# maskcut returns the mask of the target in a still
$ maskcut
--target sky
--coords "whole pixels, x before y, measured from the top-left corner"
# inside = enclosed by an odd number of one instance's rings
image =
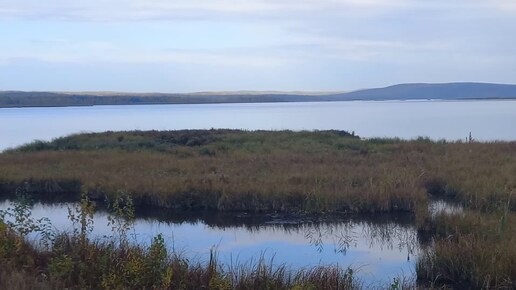
[[[381,87],[399,83],[422,82],[434,83],[463,81],[505,83],[516,83],[516,0],[181,0],[0,0],[0,90],[175,92],[254,90],[307,91],[345,91],[371,87]]]

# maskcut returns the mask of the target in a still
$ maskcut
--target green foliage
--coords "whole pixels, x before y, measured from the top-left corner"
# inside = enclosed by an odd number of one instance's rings
[[[31,210],[33,206],[33,202],[22,188],[16,188],[16,198],[14,201],[14,207],[10,207],[5,210],[0,210],[0,220],[12,229],[24,239],[29,233],[38,233],[42,236],[41,244],[47,247],[53,240],[55,236],[50,220],[45,217],[38,219],[33,219]]]
[[[80,201],[78,205],[74,209],[68,208],[68,219],[72,222],[73,228],[73,236],[78,237],[81,243],[86,243],[88,238],[88,234],[92,232],[94,223],[93,219],[93,215],[95,212],[95,206],[88,197],[86,193],[83,193]]]
[[[135,218],[133,200],[131,196],[123,191],[117,191],[114,197],[107,201],[110,214],[108,217],[108,226],[111,226],[113,232],[118,234],[119,241],[121,245],[126,245],[128,242],[128,238],[127,234],[132,227]]]
[[[74,261],[72,257],[66,254],[62,254],[51,259],[48,266],[49,275],[54,279],[62,281],[66,283],[71,283],[70,278],[72,277],[75,266],[76,261]]]
[[[34,288],[46,287],[50,288],[89,289],[262,289],[359,289],[358,285],[351,269],[344,271],[336,267],[321,268],[289,272],[284,266],[274,267],[263,262],[263,259],[255,265],[249,265],[249,268],[229,268],[226,272],[218,261],[216,252],[212,251],[209,262],[205,264],[191,262],[182,258],[176,253],[169,253],[164,239],[162,235],[156,236],[148,247],[142,247],[125,243],[117,244],[114,240],[100,243],[83,237],[89,234],[91,225],[90,221],[94,206],[84,194],[81,203],[73,210],[69,210],[69,217],[75,228],[71,233],[62,233],[56,236],[49,249],[45,251],[35,250],[6,224],[0,222],[0,278],[4,275],[6,265],[10,265],[8,273],[16,273],[24,268],[22,279],[29,281]],[[117,202],[113,200],[111,208],[119,217],[132,217],[130,197],[120,192]],[[126,232],[130,224],[116,222],[112,230]],[[35,274],[43,272],[45,278],[41,285],[34,277]],[[0,279],[0,286],[18,285],[14,282]],[[10,247],[15,248],[17,243],[20,250],[12,251]]]
[[[393,277],[393,282],[391,284],[389,289],[392,290],[398,290],[402,289],[400,287],[400,279],[395,277],[394,279]]]

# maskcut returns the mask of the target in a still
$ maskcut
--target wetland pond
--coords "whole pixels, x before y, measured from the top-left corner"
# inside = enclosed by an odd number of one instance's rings
[[[351,267],[365,285],[382,285],[390,283],[394,277],[414,278],[416,259],[421,246],[413,218],[409,215],[383,215],[355,216],[324,219],[319,218],[291,217],[276,215],[267,215],[204,213],[199,215],[183,214],[172,214],[154,210],[145,212],[138,212],[132,228],[129,232],[130,242],[148,246],[154,237],[161,233],[170,250],[192,261],[206,262],[210,256],[210,251],[216,250],[218,261],[227,267],[257,263],[261,256],[266,263],[274,266],[285,265],[291,269],[309,268],[320,265],[337,265],[344,268]],[[73,227],[68,217],[68,209],[75,209],[76,203],[35,203],[32,209],[32,218],[48,217],[55,232],[71,231]],[[90,238],[100,240],[107,239],[111,240],[115,235],[108,223],[109,214],[105,211],[99,210],[94,214],[94,226]],[[0,210],[4,210],[14,205],[9,201],[1,201]],[[28,238],[33,241],[38,240],[37,236],[33,235]]]

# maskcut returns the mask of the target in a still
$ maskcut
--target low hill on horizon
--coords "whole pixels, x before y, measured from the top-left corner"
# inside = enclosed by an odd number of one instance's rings
[[[410,100],[433,99],[453,100],[484,99],[512,99],[516,98],[516,85],[504,84],[482,83],[463,82],[461,83],[445,83],[437,84],[423,83],[401,84],[391,86],[383,88],[366,89],[345,93],[329,95],[325,97],[337,98],[340,100]]]
[[[255,91],[220,92],[203,92],[176,94],[172,93],[133,93],[111,92],[36,92],[14,91],[0,91],[0,107],[30,107],[116,105],[167,104],[197,104],[220,103],[255,103],[278,102],[311,102],[365,100],[383,101],[388,100],[423,100],[427,99],[458,100],[499,99],[516,99],[516,85],[484,83],[450,83],[436,84],[415,83],[395,85],[383,88],[366,89],[348,92],[289,92],[269,91],[265,92]]]

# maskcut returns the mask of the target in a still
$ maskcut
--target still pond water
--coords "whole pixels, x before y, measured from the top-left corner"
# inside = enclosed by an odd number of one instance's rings
[[[149,244],[156,235],[162,234],[169,248],[194,261],[207,261],[211,249],[216,249],[220,262],[227,266],[256,262],[260,256],[278,266],[284,264],[293,269],[303,268],[320,265],[336,265],[358,269],[357,275],[366,283],[376,285],[390,283],[394,277],[414,277],[415,262],[420,248],[416,229],[410,216],[390,215],[379,215],[372,217],[356,217],[336,220],[316,221],[299,218],[295,219],[275,216],[229,216],[210,214],[195,217],[183,215],[168,216],[158,215],[154,211],[151,216],[147,214],[138,215],[130,234],[130,241],[142,244]],[[72,231],[72,225],[68,218],[68,208],[74,209],[75,205],[70,203],[46,204],[36,203],[31,211],[34,218],[48,217],[56,231]],[[94,216],[94,227],[92,238],[102,239],[113,235],[106,212],[98,211]],[[13,205],[10,201],[2,201],[0,205],[0,211]],[[31,240],[37,240],[34,235]]]
[[[82,132],[99,132],[109,130],[137,130],[204,129],[215,128],[279,130],[283,129],[296,130],[315,130],[334,129],[354,131],[361,137],[398,137],[406,139],[422,136],[427,136],[433,139],[464,140],[471,131],[475,140],[516,140],[516,101],[436,101],[366,101],[299,103],[216,104],[182,105],[149,105],[74,107],[48,108],[0,108],[0,151],[10,147],[14,147],[35,140],[48,140],[65,135]]]

